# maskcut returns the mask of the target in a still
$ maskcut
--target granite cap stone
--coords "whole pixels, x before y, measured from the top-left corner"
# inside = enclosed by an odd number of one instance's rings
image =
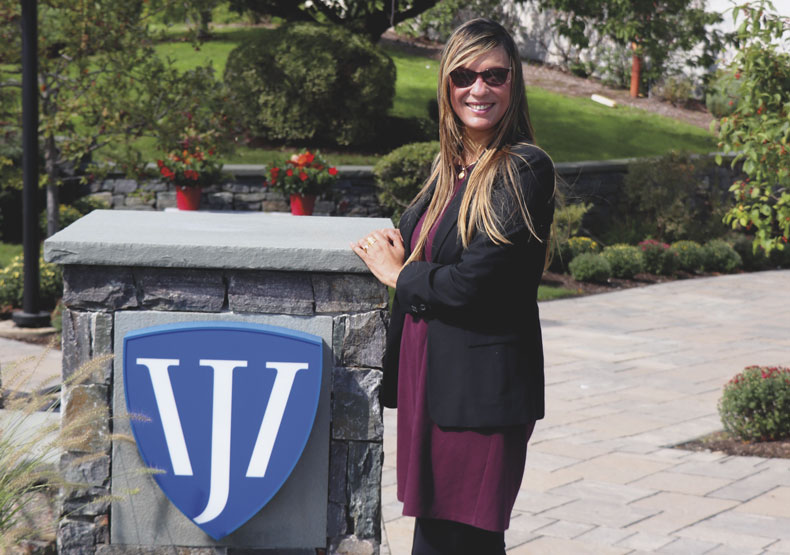
[[[348,243],[358,240],[376,229],[393,226],[388,218],[303,217],[282,213],[236,213],[201,211],[184,211],[152,212],[96,210],[46,240],[44,246],[44,256],[47,261],[60,264],[103,265],[195,268],[214,268],[328,272],[369,273],[367,268],[350,248]]]

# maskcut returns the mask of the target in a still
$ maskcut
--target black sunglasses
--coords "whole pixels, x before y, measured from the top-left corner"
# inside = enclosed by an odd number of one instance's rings
[[[484,82],[488,85],[494,87],[502,86],[507,80],[511,68],[489,68],[481,72],[477,72],[464,68],[458,68],[450,72],[450,77],[455,87],[464,88],[472,86],[476,81],[478,76],[481,76]]]

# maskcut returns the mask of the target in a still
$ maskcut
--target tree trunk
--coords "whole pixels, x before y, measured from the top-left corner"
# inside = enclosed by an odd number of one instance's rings
[[[211,36],[209,25],[211,23],[212,17],[211,10],[200,10],[200,18],[198,32],[198,36],[199,40],[208,40]]]
[[[637,43],[633,42],[631,46],[634,52],[632,58],[631,80],[630,91],[630,96],[634,98],[638,98],[641,78],[641,69],[642,61],[640,56],[637,52]]]
[[[47,237],[54,235],[59,229],[59,191],[57,183],[58,175],[57,163],[58,153],[54,136],[48,136],[45,140],[45,167],[47,175],[47,205],[46,209],[47,219]]]

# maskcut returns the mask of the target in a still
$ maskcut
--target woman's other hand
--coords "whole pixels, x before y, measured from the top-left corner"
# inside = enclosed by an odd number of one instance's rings
[[[403,265],[405,255],[405,251],[402,238],[399,230],[390,228],[377,230],[355,243],[349,244],[355,253],[362,259],[376,278],[385,285],[394,288]]]

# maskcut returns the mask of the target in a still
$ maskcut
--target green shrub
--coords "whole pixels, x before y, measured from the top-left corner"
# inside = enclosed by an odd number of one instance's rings
[[[670,249],[670,245],[651,239],[639,242],[638,246],[641,251],[644,265],[644,270],[649,273],[660,275],[672,275],[678,265],[677,254]]]
[[[426,142],[405,145],[393,151],[381,159],[375,166],[373,170],[379,192],[379,201],[386,211],[391,211],[393,222],[397,223],[403,211],[420,190],[430,175],[432,163],[439,150],[439,142]]]
[[[573,278],[579,281],[596,282],[605,282],[612,274],[612,269],[607,259],[601,254],[586,253],[575,257],[569,264],[569,269]]]
[[[85,215],[96,209],[107,209],[111,206],[105,201],[96,197],[86,196],[76,200],[69,205],[61,204],[59,207],[59,224],[58,229],[64,229]],[[47,232],[47,215],[45,209],[40,213],[39,222],[40,229],[43,237],[45,237]]]
[[[634,242],[647,236],[666,242],[688,239],[700,242],[723,235],[728,230],[722,220],[727,208],[732,202],[729,194],[705,177],[706,169],[714,163],[710,160],[693,157],[686,153],[673,152],[661,157],[640,160],[630,165],[623,183],[623,194],[620,202],[615,207],[614,226],[629,231],[637,236],[605,237],[612,242]]]
[[[682,75],[676,75],[667,77],[661,81],[658,85],[654,87],[656,95],[676,106],[685,106],[692,97],[694,92],[692,82],[689,78]],[[651,94],[654,92],[651,89]]]
[[[726,384],[718,408],[722,423],[727,432],[746,441],[760,441],[790,439],[790,368],[780,367],[768,367],[750,366]]]
[[[742,261],[740,255],[725,241],[718,239],[707,242],[704,246],[704,269],[707,271],[716,272],[731,273],[742,266]]]
[[[582,230],[583,218],[592,205],[588,203],[565,204],[555,210],[552,245],[553,249],[551,265],[551,271],[563,272],[567,271],[568,264],[574,255],[584,252],[595,252],[589,250],[573,251],[574,246],[567,243]],[[578,238],[590,241],[586,238]]]
[[[396,73],[393,61],[377,47],[362,37],[337,26],[308,23],[287,23],[240,45],[229,54],[224,75],[225,82],[231,91],[231,100],[237,105],[246,126],[251,132],[272,140],[308,142],[315,144],[368,145],[383,131],[381,124],[393,102]]]
[[[600,245],[592,239],[587,237],[571,237],[558,245],[558,254],[552,259],[551,270],[559,272],[567,272],[569,264],[577,255],[588,253],[599,253],[601,249]]]
[[[733,248],[741,258],[742,262],[742,267],[747,271],[757,271],[767,269],[770,265],[769,258],[765,255],[764,250],[758,248],[755,252],[754,238],[741,234],[735,234],[727,237]]]
[[[0,271],[0,306],[11,306],[17,308],[22,307],[23,293],[23,255],[15,256],[7,266]],[[63,286],[61,269],[58,265],[47,263],[41,257],[39,261],[40,276],[40,300],[42,307],[51,309],[55,307],[56,302],[62,295]]]
[[[629,279],[635,275],[644,271],[644,264],[641,251],[638,247],[622,244],[613,245],[605,247],[602,252],[602,256],[609,262],[611,269],[611,274],[613,277]]]
[[[703,271],[705,260],[705,254],[702,246],[698,242],[687,240],[683,240],[675,242],[671,245],[670,250],[676,254],[679,269],[694,273]]]
[[[709,84],[707,90],[705,97],[706,106],[711,114],[716,118],[720,118],[731,115],[737,108],[739,97],[738,89],[739,85],[732,70],[719,70]]]
[[[768,257],[769,264],[773,267],[790,268],[790,245],[785,244],[783,249],[779,251],[778,247],[771,250],[770,254]]]

